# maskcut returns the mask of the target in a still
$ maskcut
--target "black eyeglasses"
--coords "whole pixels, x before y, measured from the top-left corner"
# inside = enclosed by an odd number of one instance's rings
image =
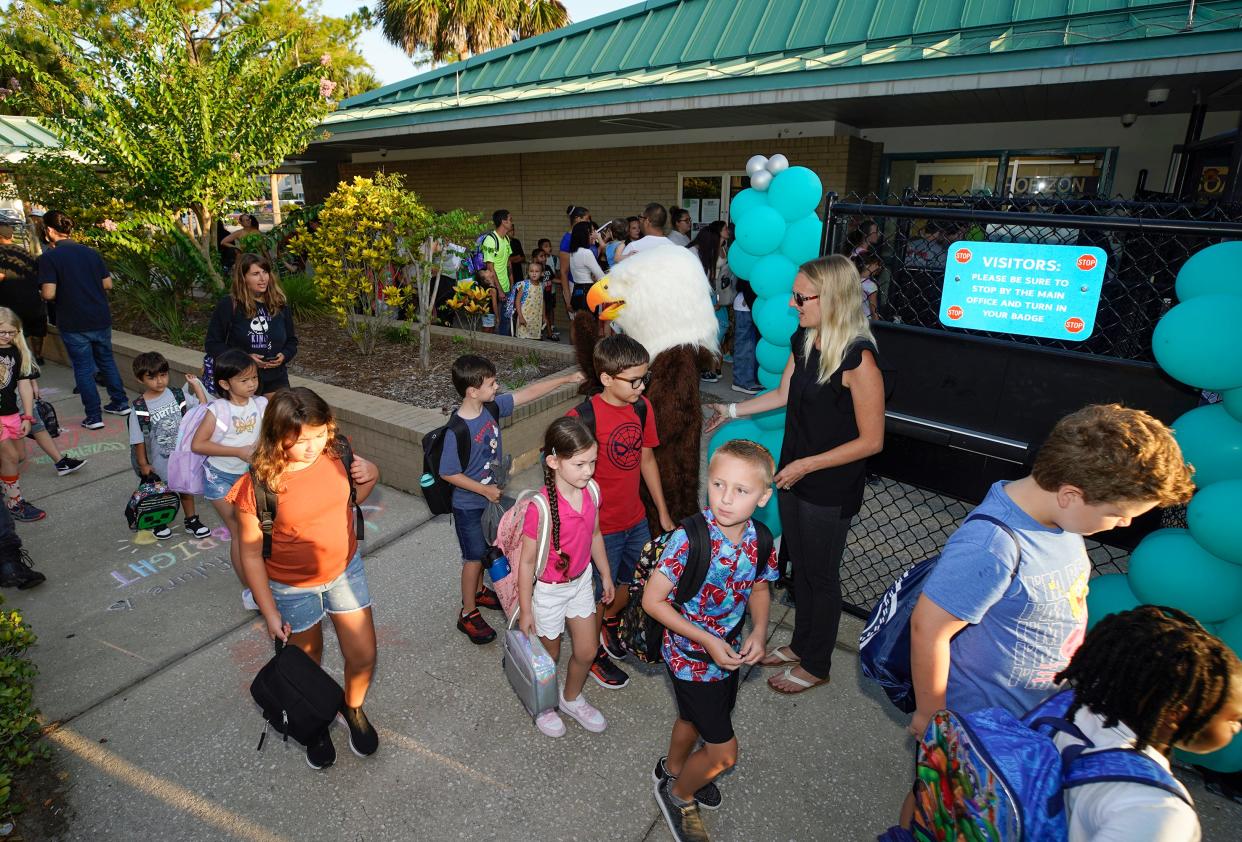
[[[650,383],[653,375],[649,372],[641,377],[631,378],[613,377],[617,380],[628,383],[633,389],[646,388]]]
[[[804,306],[807,302],[816,300],[821,297],[818,295],[805,296],[794,291],[793,297],[798,307]]]

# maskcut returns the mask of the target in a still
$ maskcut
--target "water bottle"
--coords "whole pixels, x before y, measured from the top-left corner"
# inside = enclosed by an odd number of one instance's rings
[[[429,488],[435,485],[435,477],[429,472],[425,472],[420,478],[420,486],[423,488]]]
[[[493,583],[498,582],[510,574],[511,570],[508,560],[504,555],[498,555],[492,562],[489,568],[489,574],[490,578]]]

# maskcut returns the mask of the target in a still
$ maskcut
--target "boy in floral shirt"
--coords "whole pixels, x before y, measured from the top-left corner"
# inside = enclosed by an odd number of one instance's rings
[[[672,729],[667,757],[660,758],[653,773],[656,799],[675,840],[708,840],[698,808],[716,809],[722,799],[713,779],[736,764],[738,745],[730,718],[738,691],[740,665],[757,663],[764,655],[770,600],[768,582],[778,579],[776,551],[769,550],[766,558],[759,558],[758,539],[752,514],[769,500],[775,462],[764,447],[747,440],[731,440],[716,450],[708,466],[709,506],[703,513],[711,540],[711,561],[701,590],[678,608],[673,602],[676,587],[685,567],[689,542],[683,527],[668,540],[655,570],[644,588],[643,607],[647,614],[665,626],[662,652],[672,679],[678,714]],[[748,602],[753,622],[752,631],[735,651],[735,640],[741,634]],[[693,750],[701,738],[703,747]]]

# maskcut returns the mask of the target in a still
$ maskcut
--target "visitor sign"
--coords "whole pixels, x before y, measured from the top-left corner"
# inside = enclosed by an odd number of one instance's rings
[[[948,249],[939,319],[944,326],[1072,341],[1085,340],[1093,331],[1106,268],[1106,253],[1098,247],[1000,242],[957,241]]]

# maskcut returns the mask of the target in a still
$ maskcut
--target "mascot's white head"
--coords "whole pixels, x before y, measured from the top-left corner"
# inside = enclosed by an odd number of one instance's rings
[[[601,319],[614,321],[622,331],[642,344],[653,358],[667,349],[685,345],[704,348],[715,354],[719,352],[717,335],[718,325],[714,310],[710,285],[698,256],[686,248],[671,244],[642,251],[617,263],[604,278],[592,286],[587,297],[587,305],[594,311],[598,306]]]

